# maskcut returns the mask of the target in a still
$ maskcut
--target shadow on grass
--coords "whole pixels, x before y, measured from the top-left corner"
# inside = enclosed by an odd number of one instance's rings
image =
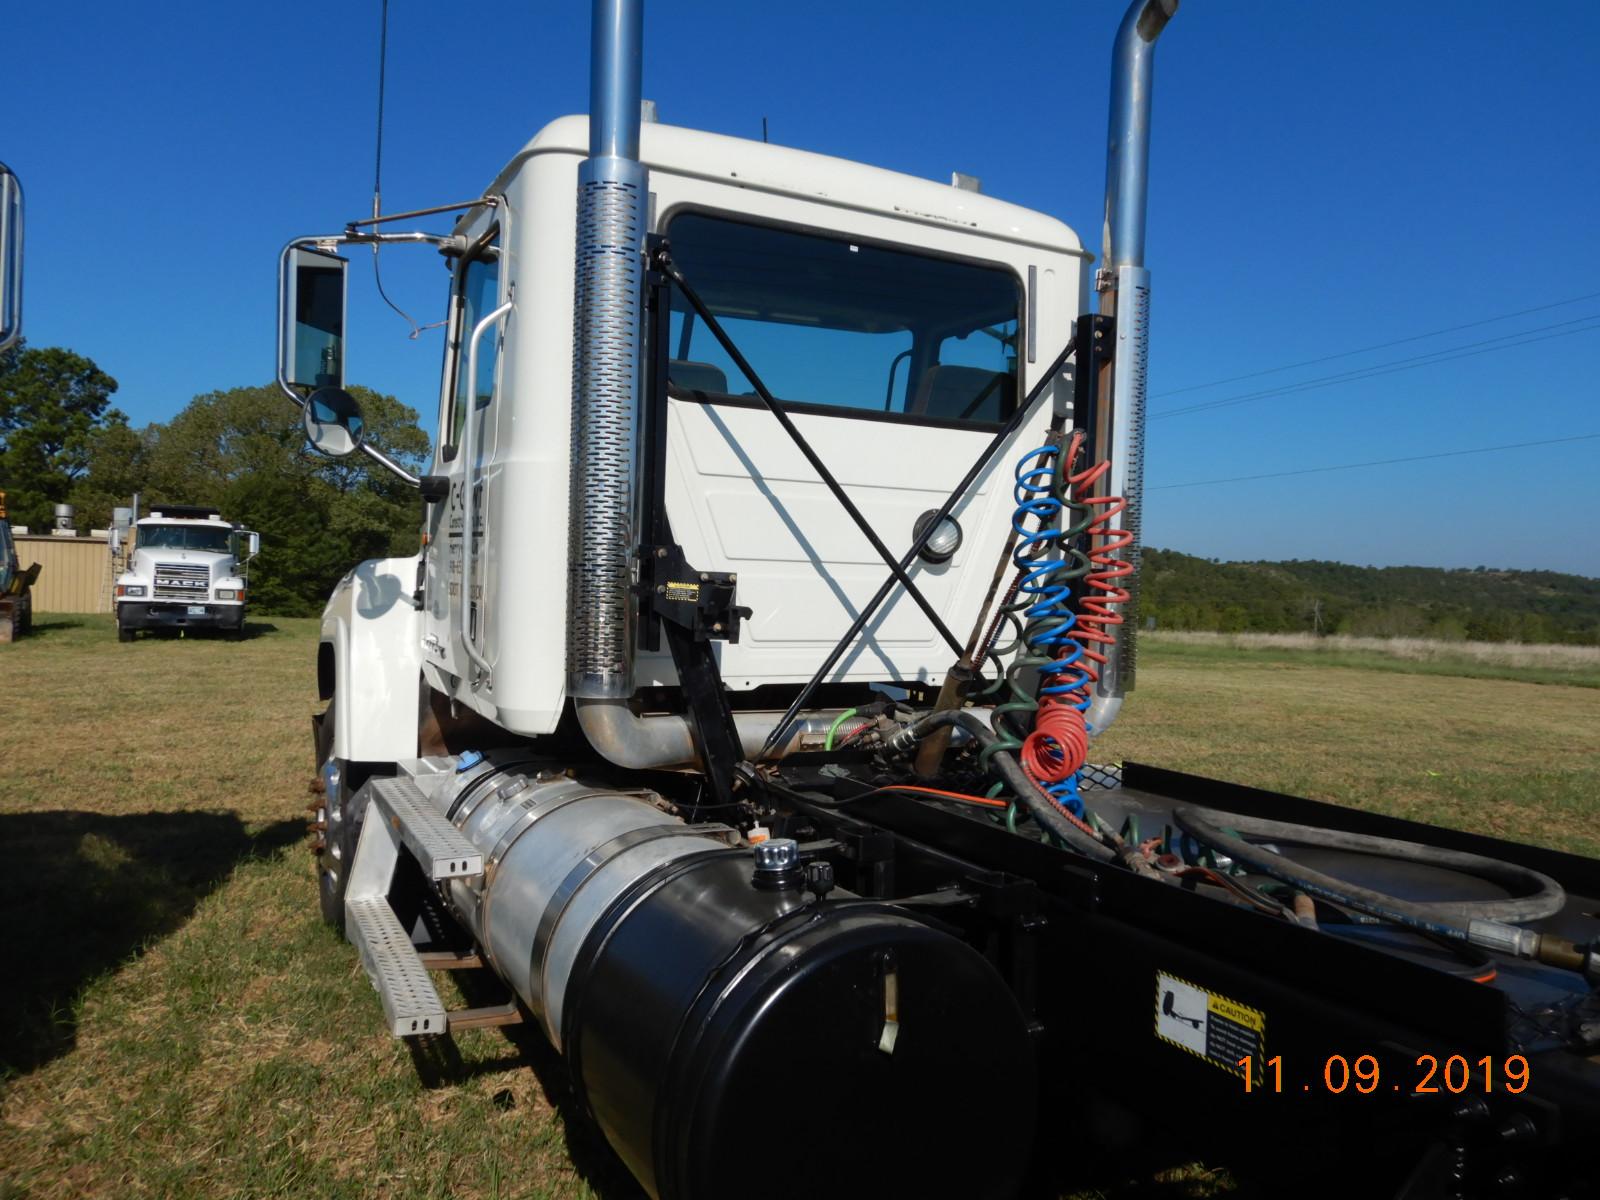
[[[171,641],[191,639],[218,641],[251,641],[261,637],[279,632],[279,627],[268,622],[246,621],[239,631],[235,632],[203,626],[189,627],[158,627],[140,631],[138,637],[142,639]]]
[[[489,1060],[465,1062],[451,1036],[406,1039],[420,1081],[428,1088],[447,1087],[483,1074],[524,1067],[532,1070],[546,1099],[560,1116],[566,1153],[576,1171],[599,1200],[647,1200],[646,1193],[586,1113],[577,1096],[565,1061],[546,1039],[535,1021],[528,1019],[521,1024],[500,1027],[508,1043],[506,1054]],[[467,1003],[473,1006],[500,1004],[508,998],[508,989],[487,969],[456,972],[455,981]]]
[[[220,812],[157,812],[117,816],[79,811],[46,811],[0,815],[0,912],[5,913],[9,967],[0,988],[0,1076],[29,1071],[70,1050],[76,1040],[76,999],[85,985],[183,924],[201,899],[223,882],[242,859],[279,850],[305,836],[302,822],[286,819],[252,835],[235,814]]]
[[[72,630],[84,628],[88,622],[82,620],[66,619],[53,619],[41,620],[36,613],[29,632],[25,637],[30,640],[41,637],[46,637]]]

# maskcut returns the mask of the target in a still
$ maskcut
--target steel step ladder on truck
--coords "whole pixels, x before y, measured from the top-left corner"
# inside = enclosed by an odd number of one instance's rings
[[[544,128],[443,233],[392,231],[382,216],[287,244],[280,259],[279,382],[324,453],[365,453],[417,487],[427,506],[421,553],[356,565],[327,603],[317,657],[315,854],[323,913],[359,947],[392,1032],[406,1038],[526,1019],[562,1053],[582,1110],[652,1197],[1008,1196],[1072,1182],[1062,1132],[1129,1165],[1193,1154],[1273,1181],[1277,1194],[1391,1196],[1580,1195],[1597,1180],[1585,1133],[1600,1127],[1599,866],[1591,860],[1139,765],[1097,770],[1087,760],[1134,682],[1149,284],[1144,226],[1153,54],[1175,0],[1136,0],[1114,44],[1105,244],[1098,266],[1065,224],[979,194],[778,146],[641,122],[639,3],[595,0],[591,112]],[[345,380],[345,247],[432,246],[453,265],[435,450],[424,474],[412,474],[369,442]],[[484,970],[504,987],[503,1004],[447,1011],[429,972]]]

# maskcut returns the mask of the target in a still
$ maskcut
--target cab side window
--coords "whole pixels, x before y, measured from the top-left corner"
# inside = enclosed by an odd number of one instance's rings
[[[441,457],[447,461],[455,458],[470,407],[486,407],[492,399],[499,341],[492,332],[486,332],[479,345],[477,380],[467,379],[469,342],[473,330],[481,318],[499,305],[499,258],[498,233],[494,232],[471,251],[457,268],[455,285],[457,299],[450,352],[452,384],[442,429]]]

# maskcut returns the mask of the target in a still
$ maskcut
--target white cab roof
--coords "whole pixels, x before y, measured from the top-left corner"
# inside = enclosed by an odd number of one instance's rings
[[[1056,218],[997,199],[925,179],[807,151],[663,124],[646,122],[641,128],[641,158],[648,168],[763,190],[940,226],[971,230],[975,233],[1088,257],[1076,233]],[[541,153],[588,154],[588,118],[577,114],[560,118],[545,126],[504,169],[488,191],[496,192],[527,158]]]

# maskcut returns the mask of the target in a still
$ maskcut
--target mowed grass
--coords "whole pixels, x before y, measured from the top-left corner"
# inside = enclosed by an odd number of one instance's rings
[[[1169,637],[1143,639],[1140,670],[1121,719],[1093,749],[1096,759],[1130,759],[1234,782],[1600,857],[1600,693],[1589,683],[1590,662],[1582,652],[1559,667],[1537,653],[1487,664],[1473,645],[1416,659],[1327,638],[1308,648]]]
[[[255,623],[246,642],[164,638],[118,646],[109,618],[44,617],[37,636],[0,649],[0,700],[7,718],[0,756],[0,898],[9,952],[0,1008],[0,1197],[636,1197],[639,1191],[583,1122],[569,1118],[565,1081],[556,1058],[531,1031],[474,1031],[424,1060],[382,1032],[378,1003],[351,949],[320,923],[305,833],[316,622],[275,618]],[[1095,752],[1098,759],[1128,758],[1600,855],[1593,824],[1600,801],[1600,691],[1587,687],[1335,665],[1312,653],[1173,647],[1148,639],[1131,704]],[[1212,1195],[1220,1177],[1194,1168],[1137,1187],[1138,1194]]]

